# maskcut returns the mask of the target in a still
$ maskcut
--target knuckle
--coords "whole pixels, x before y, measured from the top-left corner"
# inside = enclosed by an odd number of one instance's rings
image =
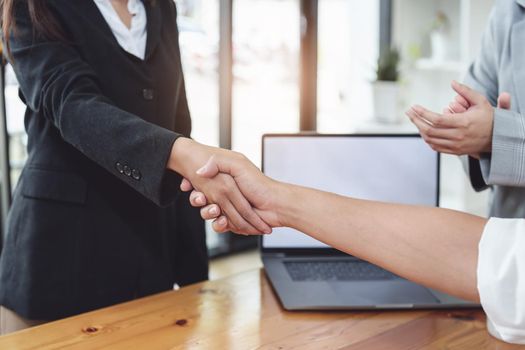
[[[245,218],[252,221],[255,220],[255,216],[251,209],[251,208],[243,206],[240,210],[240,214]]]
[[[225,188],[226,189],[231,188],[234,182],[231,176],[224,174],[220,174],[218,179],[221,187]]]
[[[425,140],[425,141],[429,141],[428,140],[430,136],[429,133],[430,129],[427,125],[427,127],[423,127],[420,129],[421,133],[421,134]]]
[[[436,117],[433,123],[436,126],[442,126],[444,122],[444,121],[443,117],[439,116],[437,117]]]
[[[223,183],[220,183],[217,187],[217,191],[220,196],[224,196],[228,194],[228,186]]]
[[[436,136],[436,130],[433,128],[428,128],[426,132],[427,136],[432,138]]]

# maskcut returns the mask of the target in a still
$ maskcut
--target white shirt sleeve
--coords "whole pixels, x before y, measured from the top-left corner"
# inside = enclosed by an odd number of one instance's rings
[[[525,344],[525,219],[505,219],[491,218],[486,225],[479,244],[478,266],[477,273],[479,294],[482,306],[487,315],[487,326],[490,333],[501,340],[512,343]]]

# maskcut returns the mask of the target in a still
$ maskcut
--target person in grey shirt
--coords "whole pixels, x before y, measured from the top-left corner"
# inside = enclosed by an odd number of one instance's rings
[[[522,63],[525,58],[525,0],[497,0],[491,12],[488,25],[482,40],[481,52],[469,69],[464,84],[453,82],[451,87],[458,93],[453,102],[440,114],[432,112],[420,106],[413,106],[407,113],[412,122],[417,126],[422,136],[432,148],[437,151],[461,156],[474,189],[480,191],[490,187],[492,191],[489,217],[525,218],[525,117],[523,113],[525,106],[525,68]]]

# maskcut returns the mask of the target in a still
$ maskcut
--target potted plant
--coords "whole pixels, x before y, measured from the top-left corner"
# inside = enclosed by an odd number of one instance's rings
[[[399,121],[398,107],[399,95],[399,71],[400,55],[398,49],[392,48],[379,57],[376,70],[376,81],[373,82],[373,91],[374,111],[375,117],[378,121],[386,123],[395,123]]]

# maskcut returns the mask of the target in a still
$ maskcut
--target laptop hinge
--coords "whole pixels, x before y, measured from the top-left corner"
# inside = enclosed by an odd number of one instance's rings
[[[267,253],[263,252],[262,255],[264,257],[279,258],[283,258],[287,256],[285,253],[277,253],[271,252],[273,253]]]

